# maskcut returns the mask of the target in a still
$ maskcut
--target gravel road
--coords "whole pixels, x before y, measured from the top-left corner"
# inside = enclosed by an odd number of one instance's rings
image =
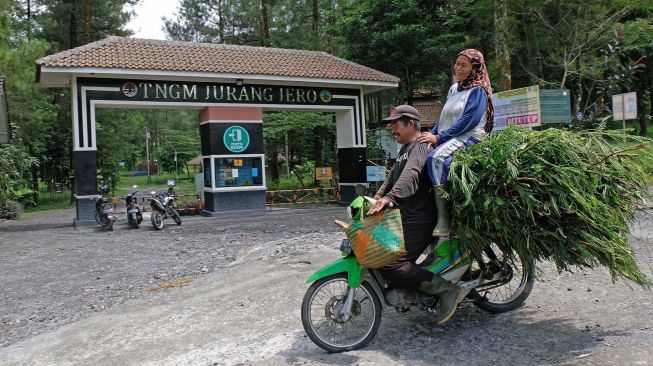
[[[306,279],[314,270],[338,257],[337,246],[344,236],[331,220],[344,218],[344,211],[340,206],[316,209],[274,210],[257,217],[225,218],[184,217],[181,227],[168,220],[163,231],[154,231],[148,221],[139,230],[129,229],[124,219],[117,222],[115,231],[109,233],[99,228],[74,228],[71,224],[74,212],[68,209],[28,215],[19,221],[0,222],[0,365],[348,365],[653,365],[653,293],[621,282],[612,283],[607,269],[558,274],[550,263],[540,263],[540,276],[526,304],[515,311],[497,315],[486,313],[470,304],[463,304],[446,327],[434,326],[431,315],[419,312],[402,314],[386,308],[379,333],[365,349],[330,356],[307,339],[299,317],[300,303],[307,288]],[[648,212],[633,225],[630,240],[646,273],[653,278],[653,218]]]

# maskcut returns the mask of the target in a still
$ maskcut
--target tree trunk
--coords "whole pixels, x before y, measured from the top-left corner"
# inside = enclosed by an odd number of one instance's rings
[[[318,31],[319,19],[319,0],[312,0],[312,22],[313,44],[313,49],[318,50],[320,49],[319,45],[320,39]]]
[[[29,41],[31,38],[31,32],[32,28],[31,19],[31,0],[27,0],[26,6],[27,8],[27,40]]]
[[[412,106],[413,102],[413,83],[411,70],[407,69],[406,72],[406,89],[407,87],[406,94],[407,104]]]
[[[83,3],[84,9],[83,8],[84,24],[84,43],[87,44],[91,42],[91,29],[92,11],[91,0],[84,0],[84,5]]]
[[[323,166],[324,162],[323,161],[323,141],[322,137],[326,132],[323,126],[315,126],[313,130],[313,136],[318,137],[314,139],[314,153],[315,165],[316,169]],[[319,181],[315,178],[318,178],[314,174],[314,186],[319,186]]]
[[[262,20],[261,37],[261,45],[265,47],[270,45],[269,38],[270,40],[269,27],[269,17],[268,0],[261,0],[261,16]]]
[[[574,108],[574,114],[578,114],[578,112],[580,112],[583,95],[582,80],[581,76],[580,63],[580,55],[576,60],[575,64],[576,68],[577,85],[577,89],[576,102]]]
[[[532,11],[530,4],[527,4],[524,10],[525,15],[521,16],[524,33],[524,39],[527,55],[527,67],[530,85],[534,85],[538,84],[538,79],[541,75],[538,65],[539,65],[537,54],[537,41],[534,28],[533,20],[535,16]]]
[[[508,7],[507,0],[495,0],[494,12],[495,32],[495,51],[497,60],[499,64],[499,79],[497,83],[498,92],[499,91],[511,90],[511,62],[508,48],[509,34],[507,7]]]
[[[71,49],[77,47],[77,36],[76,38],[77,30],[77,20],[76,15],[74,11],[73,10],[70,14],[69,29],[69,43],[68,47]]]
[[[39,168],[41,164],[39,163],[40,164],[32,165],[31,170],[31,183],[33,191],[33,196],[34,204],[38,204],[39,198],[39,186],[38,182],[39,172]],[[30,146],[28,149],[31,156],[37,156],[32,147]]]
[[[382,95],[379,93],[377,93],[376,102],[377,108],[376,108],[378,112],[378,117],[379,117],[378,121],[381,121],[381,119],[386,117],[386,112],[383,108],[383,106]]]
[[[646,76],[645,81],[642,85],[648,85],[649,106],[650,110],[649,112],[649,116],[653,116],[653,70],[648,66],[648,72]],[[648,129],[649,122],[643,108],[642,107],[641,112],[640,123],[640,135],[646,137],[648,134],[647,128]],[[641,100],[644,100],[644,95],[642,95]]]
[[[280,180],[279,168],[278,155],[278,149],[273,149],[271,156],[270,163],[270,172],[272,177],[272,181],[278,183]]]
[[[377,108],[377,101],[378,97],[377,93],[372,93],[374,94],[369,94],[365,96],[365,101],[366,123],[368,125],[376,125],[377,122],[380,121],[379,114]]]
[[[224,18],[223,5],[224,5],[222,0],[218,0],[217,2],[218,18],[219,16],[218,25],[219,42],[224,44],[225,40],[224,38],[225,36],[225,23]]]

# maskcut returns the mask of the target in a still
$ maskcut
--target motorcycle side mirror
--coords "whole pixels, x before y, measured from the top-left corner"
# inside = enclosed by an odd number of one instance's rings
[[[367,193],[367,187],[363,184],[357,184],[355,187],[355,193],[359,196],[365,196]]]

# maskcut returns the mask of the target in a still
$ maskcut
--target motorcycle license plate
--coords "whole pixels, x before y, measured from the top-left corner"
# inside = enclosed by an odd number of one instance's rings
[[[110,214],[112,213],[112,209],[105,209],[103,212],[106,214]]]
[[[138,213],[138,209],[130,209],[129,211],[128,209],[128,213]]]

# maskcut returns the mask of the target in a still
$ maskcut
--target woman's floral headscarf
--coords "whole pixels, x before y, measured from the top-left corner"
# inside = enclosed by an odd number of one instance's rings
[[[493,127],[493,114],[492,93],[492,89],[486,67],[483,54],[477,50],[473,49],[467,49],[457,54],[465,56],[471,61],[472,66],[472,70],[469,76],[464,80],[458,84],[458,91],[467,90],[479,86],[485,90],[487,94],[487,117],[484,129],[487,133],[491,132]]]

